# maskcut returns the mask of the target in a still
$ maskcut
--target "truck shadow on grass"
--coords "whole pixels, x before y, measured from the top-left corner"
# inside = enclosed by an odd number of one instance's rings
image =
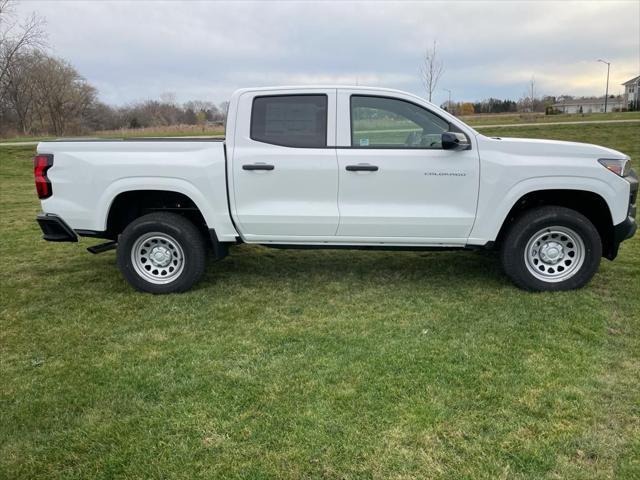
[[[222,290],[226,292],[267,288],[274,290],[281,288],[298,291],[320,289],[329,283],[339,288],[389,288],[462,290],[466,288],[500,288],[511,284],[502,272],[496,253],[481,251],[405,252],[344,250],[282,250],[250,245],[242,245],[233,248],[228,256],[219,262],[209,258],[203,279],[190,290],[194,292]],[[70,279],[69,285],[83,284],[83,288],[96,288],[114,293],[133,292],[118,270],[114,252],[107,252],[96,256],[83,253],[67,257],[64,262],[48,263],[46,275],[50,278],[58,278],[61,286],[66,284],[65,277]]]
[[[302,288],[310,282],[342,282],[381,285],[391,282],[395,285],[419,283],[421,287],[502,286],[509,284],[500,267],[498,256],[491,252],[454,251],[450,252],[407,252],[340,250],[280,250],[257,246],[242,245],[234,248],[228,257],[221,261],[209,261],[203,281],[196,288],[207,287],[218,282],[237,282],[247,285],[269,282],[275,287],[280,283],[300,282]]]

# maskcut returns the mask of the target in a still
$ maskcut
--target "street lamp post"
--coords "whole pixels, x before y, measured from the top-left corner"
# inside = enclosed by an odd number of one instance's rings
[[[447,89],[442,89],[445,91],[447,91],[449,96],[448,97],[447,110],[448,108],[449,113],[453,114],[453,112],[451,110],[451,90]]]
[[[597,61],[602,63],[607,64],[607,76],[606,85],[605,102],[604,113],[607,113],[608,92],[609,76],[610,66],[610,62],[600,59]]]

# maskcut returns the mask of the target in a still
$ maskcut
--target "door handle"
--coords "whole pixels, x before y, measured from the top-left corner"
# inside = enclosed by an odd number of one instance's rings
[[[257,163],[255,164],[246,164],[242,166],[243,171],[244,170],[252,171],[259,170],[265,170],[270,171],[275,169],[274,165]]]
[[[356,165],[347,165],[346,168],[347,171],[371,171],[369,172],[378,171],[379,167],[374,165],[366,164],[358,164]]]

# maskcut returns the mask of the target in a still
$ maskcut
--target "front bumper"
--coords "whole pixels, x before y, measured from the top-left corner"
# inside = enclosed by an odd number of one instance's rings
[[[630,183],[630,187],[629,204],[628,216],[635,219],[637,210],[637,201],[639,185],[638,175],[632,168],[629,174],[625,179]]]
[[[63,219],[54,214],[41,213],[37,215],[37,221],[43,233],[43,239],[47,241],[60,242],[78,242],[78,236],[71,227],[65,223]]]
[[[607,258],[612,259],[616,257],[621,242],[634,236],[638,228],[636,220],[638,188],[639,185],[637,173],[632,169],[629,175],[625,178],[630,184],[630,190],[628,212],[627,218],[624,221],[613,227],[613,234],[611,251]]]
[[[637,229],[637,223],[634,217],[629,216],[626,220],[619,224],[614,227],[614,238],[616,243],[618,244],[625,240],[630,238],[636,233]]]

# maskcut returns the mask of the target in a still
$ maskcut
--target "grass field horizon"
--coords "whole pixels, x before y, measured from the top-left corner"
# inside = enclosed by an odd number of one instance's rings
[[[0,138],[0,144],[17,142],[54,140],[61,138],[103,138],[107,139],[118,138],[156,137],[185,136],[224,136],[225,131],[223,126],[213,125],[174,125],[170,126],[164,126],[135,128],[123,128],[112,130],[103,130],[75,136],[69,135],[58,137],[51,135],[16,135],[5,138]]]
[[[640,120],[640,111],[631,111],[629,112],[609,112],[605,113],[597,112],[578,114],[571,114],[567,113],[550,115],[546,115],[543,113],[528,113],[524,112],[520,113],[486,114],[477,114],[457,117],[471,126],[479,126],[538,123],[543,124],[545,123],[591,121],[626,120]]]
[[[603,261],[591,284],[579,291],[532,294],[516,289],[501,272],[495,255],[484,252],[392,252],[273,250],[258,246],[239,245],[222,262],[210,262],[204,279],[189,293],[156,297],[133,291],[117,271],[114,252],[92,256],[84,250],[99,241],[84,239],[78,244],[44,243],[34,217],[41,210],[33,184],[31,159],[35,147],[0,147],[0,249],[0,479],[168,478],[467,479],[640,479],[640,234],[623,244],[615,262]],[[483,129],[485,135],[549,138],[601,144],[630,154],[636,169],[640,166],[640,124],[570,125]]]

